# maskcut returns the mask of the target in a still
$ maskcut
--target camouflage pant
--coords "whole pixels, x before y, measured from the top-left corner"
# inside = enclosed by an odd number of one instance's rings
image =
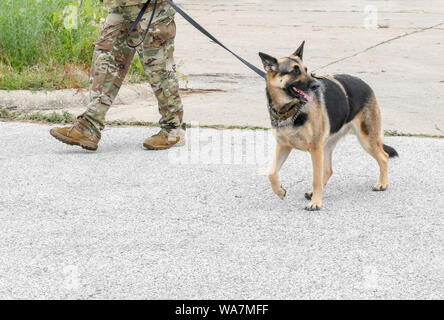
[[[162,128],[169,130],[177,128],[181,125],[183,116],[183,108],[179,93],[179,88],[173,55],[174,51],[174,40],[176,33],[176,26],[174,20],[175,10],[165,2],[160,1],[149,32],[143,44],[135,49],[130,48],[126,43],[126,36],[131,26],[143,5],[124,6],[110,9],[105,25],[99,40],[95,45],[91,75],[90,97],[87,111],[81,116],[89,121],[94,131],[99,135],[104,126],[105,116],[117,95],[130,66],[136,50],[140,57],[146,74],[158,101],[159,111],[161,115],[160,123]],[[143,33],[147,26],[152,13],[152,4],[135,31],[130,34],[129,43],[135,45],[142,40]]]

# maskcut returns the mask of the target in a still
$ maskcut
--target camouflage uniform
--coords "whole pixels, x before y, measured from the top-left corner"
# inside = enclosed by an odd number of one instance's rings
[[[95,44],[91,76],[90,98],[87,110],[81,117],[89,122],[91,128],[100,139],[100,132],[104,127],[105,116],[117,95],[130,66],[136,50],[140,57],[144,68],[157,99],[161,116],[160,123],[162,128],[170,132],[182,125],[183,108],[179,93],[179,88],[173,56],[174,50],[174,40],[176,33],[176,26],[174,20],[175,10],[164,1],[159,0],[156,12],[150,29],[144,42],[134,50],[126,44],[126,37],[131,26],[135,20],[146,0],[103,0],[104,4],[109,8],[109,14],[100,38]],[[141,41],[152,13],[154,1],[153,0],[137,28],[130,34],[129,43],[135,45]]]

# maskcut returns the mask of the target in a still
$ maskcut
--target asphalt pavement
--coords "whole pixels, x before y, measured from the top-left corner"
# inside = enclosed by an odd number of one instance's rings
[[[269,299],[348,298],[419,299],[444,298],[444,215],[443,139],[388,137],[384,141],[398,150],[400,158],[389,161],[390,186],[386,192],[377,193],[370,191],[378,176],[377,163],[363,151],[353,136],[348,136],[338,146],[334,156],[334,174],[324,193],[324,208],[318,212],[305,212],[304,193],[311,188],[311,163],[308,154],[295,151],[281,170],[281,180],[288,193],[284,202],[274,195],[264,172],[263,158],[272,157],[273,145],[260,143],[268,137],[268,132],[190,129],[187,147],[170,151],[147,151],[142,148],[142,141],[156,130],[149,128],[109,128],[105,130],[99,151],[91,152],[62,144],[50,137],[48,125],[0,122],[0,298],[122,299]],[[218,155],[218,142],[227,149]],[[262,147],[264,157],[257,156]],[[234,157],[223,157],[233,151]],[[254,149],[256,157],[249,158]],[[235,152],[244,156],[241,161]]]

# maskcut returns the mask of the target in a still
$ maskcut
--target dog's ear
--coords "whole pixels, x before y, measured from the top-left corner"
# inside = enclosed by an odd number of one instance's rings
[[[262,60],[264,67],[266,71],[270,71],[277,72],[278,68],[278,63],[277,59],[271,56],[261,52],[260,51],[259,55]]]
[[[299,57],[302,61],[303,59],[303,54],[304,50],[305,40],[304,40],[297,50],[293,53],[293,56]]]

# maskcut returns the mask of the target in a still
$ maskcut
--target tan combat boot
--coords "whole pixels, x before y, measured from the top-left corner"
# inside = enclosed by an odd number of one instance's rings
[[[68,127],[56,128],[52,128],[49,133],[58,140],[64,143],[71,145],[76,145],[80,146],[85,149],[94,151],[97,150],[100,137],[93,130],[89,129],[88,125],[84,119],[78,118],[78,121],[72,126]]]
[[[179,147],[185,145],[185,124],[181,128],[175,129],[168,132],[167,130],[163,129],[156,134],[149,138],[144,141],[144,147],[150,150],[163,150],[168,149],[172,147]]]

